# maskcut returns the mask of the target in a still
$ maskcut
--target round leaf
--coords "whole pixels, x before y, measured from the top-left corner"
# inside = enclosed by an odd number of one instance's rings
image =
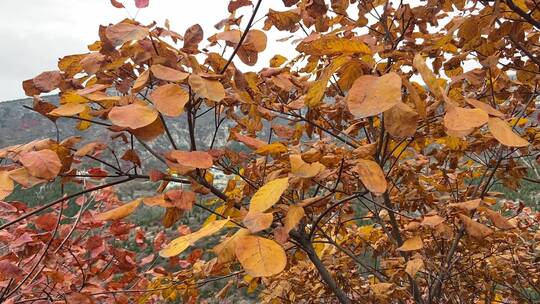
[[[235,253],[239,261],[248,274],[253,277],[264,277],[276,275],[283,271],[286,267],[287,259],[284,249],[276,242],[262,237],[249,235],[247,236],[240,236],[236,243]]]
[[[401,88],[402,82],[401,78],[398,74],[391,72],[380,77],[369,75],[365,75],[358,78],[353,84],[346,97],[347,104],[350,112],[359,118],[362,118],[377,115],[391,108],[401,101]]]
[[[184,112],[184,108],[185,104],[189,101],[189,94],[179,86],[175,84],[167,84],[159,87],[151,93],[150,97],[154,103],[154,105],[158,111],[167,116],[176,117],[180,115]]]
[[[124,106],[117,106],[112,108],[108,115],[108,117],[112,122],[116,126],[134,129],[141,128],[151,124],[155,121],[159,114],[153,109],[147,106],[135,103]]]

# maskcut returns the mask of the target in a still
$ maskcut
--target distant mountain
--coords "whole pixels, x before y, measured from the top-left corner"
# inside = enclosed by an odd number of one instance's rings
[[[56,129],[54,123],[41,115],[22,106],[32,106],[32,99],[29,98],[10,101],[0,102],[0,148],[18,144],[26,143],[33,140],[47,138],[56,139]],[[77,120],[66,118],[61,118],[57,120],[57,124],[61,140],[70,136],[77,135],[83,136],[85,140],[90,141],[101,140],[106,141],[107,137],[113,134],[107,128],[99,125],[93,125],[88,129],[84,131],[80,131],[76,129]],[[213,112],[210,112],[198,118],[196,122],[197,134],[198,134],[197,145],[202,149],[208,148],[215,130]],[[166,120],[173,137],[180,149],[187,149],[189,144],[189,135],[185,117],[167,118]],[[228,136],[228,125],[224,123],[221,127],[216,140],[216,146],[221,146],[227,144],[226,140]],[[165,150],[170,149],[169,142],[163,137],[150,144],[160,150]],[[58,95],[43,96],[45,100],[54,104],[58,104]]]

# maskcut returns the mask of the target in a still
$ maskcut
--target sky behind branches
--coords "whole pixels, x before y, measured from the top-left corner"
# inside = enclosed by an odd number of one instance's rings
[[[98,29],[100,24],[116,23],[131,15],[144,24],[155,21],[163,27],[165,19],[169,19],[172,29],[183,35],[186,28],[199,22],[205,32],[204,43],[209,36],[217,31],[213,26],[220,20],[228,16],[227,7],[229,0],[151,0],[149,7],[138,11],[134,6],[133,0],[122,0],[127,9],[118,9],[113,7],[108,0],[0,0],[0,31],[2,35],[0,54],[0,101],[6,101],[25,97],[21,82],[33,77],[44,71],[57,69],[57,60],[65,55],[88,52],[86,46],[98,39]],[[278,53],[285,55],[293,53],[293,47],[283,48],[269,41],[269,49],[261,55],[256,68],[266,65],[273,54]],[[263,1],[255,20],[259,20],[254,28],[262,28],[264,21],[264,16],[270,6],[275,9],[284,9],[282,1],[278,0]],[[252,8],[245,8],[239,12],[244,15],[242,26],[249,18]],[[274,40],[284,37],[281,33],[274,32]],[[243,66],[236,61],[237,66]]]

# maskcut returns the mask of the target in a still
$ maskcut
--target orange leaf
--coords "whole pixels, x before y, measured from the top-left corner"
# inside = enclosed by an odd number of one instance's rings
[[[132,201],[114,209],[99,214],[94,217],[95,221],[116,220],[121,219],[133,213],[137,208],[140,204],[142,200],[141,199],[137,199]]]
[[[529,142],[513,132],[512,128],[502,119],[495,117],[491,117],[493,118],[489,118],[488,124],[489,130],[494,137],[502,144],[511,147],[524,147],[529,145]]]
[[[384,112],[384,125],[389,134],[396,137],[402,137],[413,136],[416,132],[416,127],[417,129],[419,115],[409,106],[402,102],[398,102],[395,106]]]
[[[444,125],[446,129],[446,133],[451,136],[457,137],[461,137],[466,136],[473,132],[477,128],[483,125],[488,122],[489,116],[484,110],[480,109],[467,109],[448,104],[448,109],[444,117]]]
[[[182,166],[195,168],[206,169],[212,167],[213,163],[213,159],[211,155],[207,152],[199,151],[188,151],[172,150],[167,154],[167,158],[173,160]]]
[[[415,237],[408,239],[398,248],[396,249],[399,251],[403,251],[405,252],[419,250],[423,248],[423,243],[422,239],[418,236],[415,236]]]
[[[44,179],[51,180],[55,178],[59,174],[62,164],[57,154],[53,151],[49,149],[45,149],[37,151],[32,151],[24,153],[20,156],[19,160],[32,176]]]
[[[500,117],[504,117],[504,114],[490,106],[490,105],[481,101],[474,99],[466,98],[465,101],[476,108],[484,110],[487,113],[492,116]]]
[[[184,72],[168,67],[164,66],[160,64],[156,64],[151,66],[151,71],[154,76],[159,79],[172,82],[177,82],[181,81],[185,79],[189,76],[189,73]]]
[[[370,160],[360,159],[355,167],[355,171],[359,174],[360,178],[366,189],[376,194],[381,194],[385,192],[387,188],[387,182],[383,171],[379,165],[375,162]]]
[[[292,154],[289,156],[291,167],[291,173],[299,177],[306,178],[310,178],[315,176],[327,168],[319,162],[314,162],[310,164],[305,162],[299,154]]]
[[[14,189],[14,183],[12,179],[10,178],[9,173],[8,171],[0,171],[0,200],[2,200],[12,193]]]
[[[179,86],[175,84],[167,84],[159,87],[153,91],[150,95],[150,97],[154,103],[154,105],[158,111],[167,116],[176,117],[180,115],[184,112],[184,108],[185,104],[189,101],[189,94]]]
[[[86,110],[87,106],[85,104],[73,103],[67,103],[69,104],[65,104],[61,105],[48,113],[49,115],[58,116],[72,116],[80,113]]]
[[[198,75],[193,74],[190,75],[188,80],[189,84],[194,92],[202,97],[206,98],[212,101],[218,102],[225,98],[225,90],[223,86],[219,81],[211,80],[206,79]]]
[[[391,72],[380,77],[369,75],[365,75],[358,78],[353,84],[346,97],[346,101],[350,112],[359,118],[362,118],[377,115],[391,108],[401,101],[401,88],[402,82],[401,78],[398,74]]]
[[[148,29],[144,27],[128,23],[120,23],[107,27],[105,32],[106,36],[111,42],[114,46],[118,46],[123,44],[126,42],[134,40],[141,40],[145,38],[149,33]]]
[[[515,226],[513,225],[505,218],[499,213],[490,209],[485,209],[485,214],[496,227],[503,230],[506,230],[515,228]]]
[[[251,233],[256,233],[260,231],[264,230],[270,227],[273,221],[273,217],[272,213],[264,213],[256,211],[257,212],[249,212],[243,220],[243,224],[248,228]]]
[[[124,106],[116,106],[112,108],[108,115],[108,117],[112,122],[116,126],[134,129],[141,128],[147,126],[151,124],[155,121],[159,114],[153,109],[147,106],[135,103]]]
[[[149,70],[146,70],[142,72],[135,81],[132,88],[133,92],[137,92],[139,91],[148,83],[150,74]]]
[[[272,276],[280,273],[285,269],[287,262],[287,258],[284,249],[279,244],[272,240],[257,236],[245,235],[247,236],[240,236],[236,242],[235,253],[239,261],[248,274],[253,277],[263,277]]]

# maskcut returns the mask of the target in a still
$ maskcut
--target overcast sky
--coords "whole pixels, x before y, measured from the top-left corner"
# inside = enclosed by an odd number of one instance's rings
[[[97,32],[100,24],[115,23],[129,16],[137,13],[132,0],[119,0],[126,5],[127,10],[112,7],[109,0],[0,0],[0,32],[2,37],[0,49],[0,102],[25,97],[21,81],[31,78],[44,71],[57,69],[57,59],[66,55],[88,52],[86,46],[99,38]],[[186,28],[196,23],[200,24],[205,31],[205,39],[216,31],[212,26],[227,15],[228,0],[150,0],[149,7],[139,10],[136,19],[146,24],[154,20],[162,27],[166,18],[170,20],[171,28],[183,34]],[[284,55],[293,53],[284,51],[283,44],[276,44],[269,41],[271,48],[261,55],[259,63],[267,63],[272,54],[278,52]],[[270,0],[263,2],[256,19],[264,16],[270,5],[275,9],[283,9],[282,1]],[[280,38],[285,35],[276,33],[270,39]],[[250,9],[246,8],[239,12],[249,15]],[[262,28],[264,20],[260,20],[255,27]],[[245,16],[243,20],[245,24],[249,16]]]

